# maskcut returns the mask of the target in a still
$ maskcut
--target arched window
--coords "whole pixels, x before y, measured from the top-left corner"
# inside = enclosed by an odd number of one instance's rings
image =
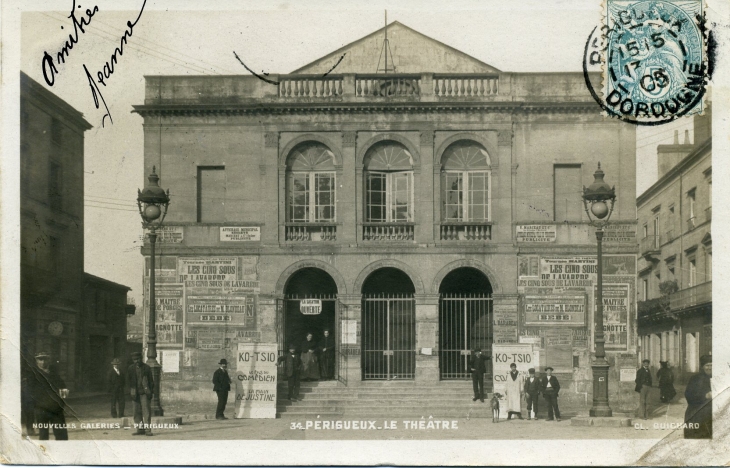
[[[287,222],[334,222],[336,218],[335,208],[336,192],[334,155],[330,149],[318,142],[308,142],[299,145],[293,149],[287,160],[287,191],[288,195]]]
[[[410,222],[414,220],[413,207],[413,158],[407,148],[401,144],[393,141],[385,141],[375,145],[368,150],[364,159],[366,186],[366,197],[365,222]]]
[[[482,146],[472,141],[459,141],[449,146],[444,153],[442,160],[443,180],[442,178],[443,221],[450,222],[491,221],[491,213],[490,206],[490,194],[491,176],[489,155]]]

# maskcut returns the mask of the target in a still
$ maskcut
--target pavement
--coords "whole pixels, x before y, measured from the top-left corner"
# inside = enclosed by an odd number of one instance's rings
[[[658,388],[651,394],[652,417],[646,421],[634,418],[629,427],[583,427],[572,425],[568,416],[561,422],[550,421],[504,420],[494,423],[489,418],[433,418],[426,414],[410,418],[381,418],[309,416],[287,416],[275,419],[233,419],[235,407],[230,404],[226,411],[227,420],[214,420],[214,407],[197,403],[163,402],[166,420],[171,416],[180,416],[183,423],[153,430],[154,437],[132,437],[133,428],[123,426],[131,424],[133,404],[128,400],[124,419],[110,417],[108,397],[104,394],[68,401],[67,424],[76,426],[69,429],[69,439],[74,440],[156,440],[160,439],[183,440],[436,440],[500,439],[505,440],[536,439],[662,439],[681,426],[686,405],[683,395],[683,388],[677,387],[678,395],[669,405],[658,402]]]

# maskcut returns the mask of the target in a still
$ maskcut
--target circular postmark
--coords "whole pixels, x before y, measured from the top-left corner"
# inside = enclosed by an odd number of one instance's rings
[[[637,1],[615,0],[606,0],[605,22],[594,30],[586,43],[583,66],[587,86],[594,98],[607,114],[638,125],[657,125],[669,122],[683,116],[702,112],[704,95],[708,78],[708,67],[704,33],[705,29],[700,1],[673,3],[666,1],[642,0]],[[589,71],[599,67],[602,73],[602,83],[600,96],[591,82]]]

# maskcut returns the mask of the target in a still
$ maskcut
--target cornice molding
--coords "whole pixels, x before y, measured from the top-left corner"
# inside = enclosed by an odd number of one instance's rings
[[[594,113],[598,110],[594,101],[568,103],[535,103],[511,102],[487,103],[483,102],[425,103],[401,102],[383,103],[262,103],[246,105],[210,105],[188,104],[159,104],[134,106],[134,111],[142,116],[206,116],[210,115],[221,116],[259,115],[293,115],[329,113],[338,114],[411,113],[429,113],[433,114],[462,112],[473,113],[483,112],[494,113],[505,112],[509,113],[536,114],[552,113],[557,114],[582,113]]]

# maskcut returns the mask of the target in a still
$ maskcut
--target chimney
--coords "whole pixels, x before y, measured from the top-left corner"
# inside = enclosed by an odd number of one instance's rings
[[[689,131],[685,129],[684,144],[679,144],[679,131],[674,129],[673,144],[658,145],[657,152],[658,178],[660,178],[666,174],[692,151],[693,147],[689,141]]]
[[[693,124],[694,128],[694,140],[696,144],[701,144],[711,137],[712,133],[712,108],[708,97],[707,105],[704,111],[703,115],[695,116]]]

